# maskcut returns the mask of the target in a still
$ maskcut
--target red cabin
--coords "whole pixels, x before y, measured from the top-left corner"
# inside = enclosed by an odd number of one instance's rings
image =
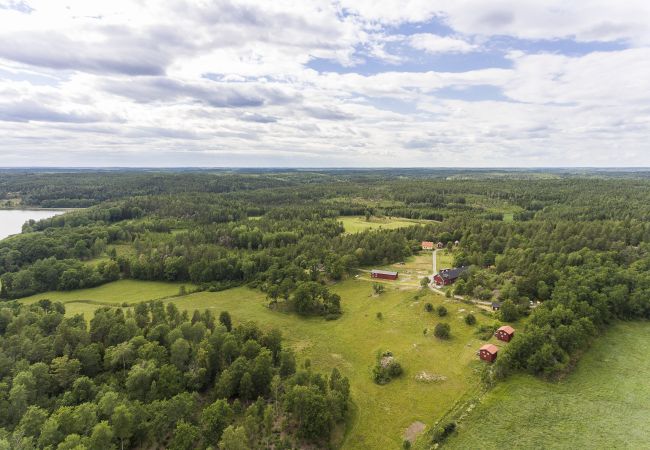
[[[396,280],[398,277],[398,272],[389,271],[374,269],[371,272],[371,277],[374,278],[379,278],[383,279]]]
[[[497,338],[498,339],[502,341],[509,342],[512,338],[514,335],[515,329],[510,326],[507,325],[500,327],[494,334]]]
[[[498,353],[498,349],[495,345],[491,344],[485,344],[479,349],[478,354],[480,359],[491,363],[495,361]]]
[[[422,241],[421,244],[422,249],[425,250],[433,250],[434,246],[434,243],[430,241]]]
[[[446,269],[442,269],[439,273],[435,275],[433,279],[435,284],[445,286],[451,284],[464,273],[468,269],[465,267],[459,267],[461,268]]]

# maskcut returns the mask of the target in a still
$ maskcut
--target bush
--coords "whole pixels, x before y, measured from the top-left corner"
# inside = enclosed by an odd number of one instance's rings
[[[381,312],[377,312],[376,314],[376,318],[379,320],[382,320],[383,318],[383,314]]]
[[[432,436],[432,442],[438,444],[444,442],[456,429],[456,422],[450,422],[443,426],[444,427],[439,427],[434,430]]]
[[[425,310],[428,312],[432,312],[433,310],[433,305],[430,303],[426,303],[425,306]]]
[[[383,284],[377,283],[373,283],[372,288],[373,288],[373,292],[378,295],[384,292],[385,291],[385,287]]]
[[[442,305],[437,308],[437,313],[439,317],[443,317],[447,315],[448,312],[447,309],[443,306]]]
[[[466,324],[471,326],[475,325],[477,321],[475,316],[474,315],[470,313],[471,314],[467,314],[464,319]]]
[[[450,325],[445,323],[439,323],[435,326],[434,331],[434,335],[439,338],[442,339],[448,339],[450,336]]]

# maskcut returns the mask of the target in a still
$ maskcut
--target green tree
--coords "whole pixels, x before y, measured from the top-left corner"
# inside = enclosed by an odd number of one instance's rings
[[[434,336],[441,339],[448,339],[450,336],[450,331],[451,329],[449,324],[443,323],[437,323],[434,329]]]
[[[125,439],[128,440],[133,434],[135,426],[135,420],[133,414],[127,406],[122,404],[115,407],[111,417],[112,428],[113,428],[115,435],[120,441],[120,446],[121,450],[124,450]]]
[[[170,450],[190,450],[196,448],[201,436],[199,428],[189,423],[184,420],[180,420],[177,424],[174,434],[169,447]]]
[[[232,329],[232,320],[230,315],[228,311],[222,311],[219,317],[219,321],[226,329],[229,333]]]
[[[249,450],[246,433],[243,427],[240,426],[235,428],[232,424],[224,430],[223,435],[219,443],[219,450]]]
[[[219,441],[223,431],[233,418],[233,411],[225,400],[220,399],[208,406],[201,412],[200,419],[201,430],[207,444],[217,444]]]

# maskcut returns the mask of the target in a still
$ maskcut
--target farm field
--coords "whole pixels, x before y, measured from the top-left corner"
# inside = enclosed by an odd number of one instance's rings
[[[372,216],[368,222],[363,216],[342,216],[337,219],[342,222],[346,233],[356,233],[364,231],[368,229],[376,229],[380,228],[385,229],[394,229],[411,226],[418,224],[430,223],[434,221],[399,218],[378,217]]]
[[[549,383],[530,376],[519,375],[496,386],[459,427],[458,433],[443,448],[456,449],[479,448],[483,449],[518,448],[579,448],[603,449],[624,448],[648,448],[650,444],[650,430],[647,425],[650,414],[650,383],[646,375],[650,372],[650,350],[646,344],[650,339],[650,324],[637,322],[618,323],[603,337],[599,338],[579,362],[574,372],[560,383]]]
[[[213,309],[217,316],[222,309],[229,311],[235,323],[247,320],[257,321],[262,328],[280,328],[288,344],[295,349],[300,363],[309,358],[315,370],[336,367],[350,379],[354,413],[342,448],[353,449],[398,448],[403,441],[406,428],[418,421],[429,425],[442,416],[465,393],[476,388],[479,380],[474,371],[482,364],[476,360],[475,351],[482,343],[474,334],[474,328],[463,323],[463,315],[472,310],[468,305],[451,301],[428,291],[422,292],[421,298],[416,299],[417,290],[388,285],[386,291],[378,296],[372,295],[371,282],[351,279],[331,286],[331,290],[341,295],[344,313],[338,321],[325,321],[321,318],[302,318],[296,315],[268,310],[266,296],[262,292],[243,287],[217,292],[201,292],[164,300],[176,303],[180,310]],[[21,299],[28,304],[42,298],[64,301],[68,314],[84,313],[88,320],[96,308],[105,304],[118,304],[176,295],[179,288],[178,284],[123,280],[95,288],[69,292],[50,292]],[[370,376],[376,353],[379,349],[392,351],[406,371],[401,377],[384,386],[375,385]],[[432,329],[438,321],[451,324],[452,338],[447,342],[433,337]],[[445,305],[450,313],[444,318],[424,311],[425,302]],[[420,372],[447,377],[444,381],[426,383],[414,379]],[[490,320],[478,314],[479,322]],[[384,317],[380,320],[376,316],[379,311]],[[430,329],[427,336],[423,332],[425,328]],[[418,264],[415,257],[411,264]]]
[[[52,291],[38,294],[20,299],[24,303],[33,303],[41,299],[49,299],[53,301],[59,301],[65,304],[67,315],[82,313],[88,319],[92,317],[92,312],[100,306],[119,306],[123,303],[135,303],[178,295],[181,284],[185,285],[188,290],[193,289],[192,285],[187,284],[151,281],[127,280],[120,280],[92,288],[69,291]]]

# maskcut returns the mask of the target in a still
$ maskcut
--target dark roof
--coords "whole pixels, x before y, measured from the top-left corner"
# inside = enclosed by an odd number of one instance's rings
[[[438,274],[444,279],[455,279],[457,278],[463,273],[467,270],[467,267],[459,267],[461,268],[443,269]]]
[[[398,272],[382,270],[374,269],[370,272],[373,273],[386,275],[397,276],[398,274]]]

